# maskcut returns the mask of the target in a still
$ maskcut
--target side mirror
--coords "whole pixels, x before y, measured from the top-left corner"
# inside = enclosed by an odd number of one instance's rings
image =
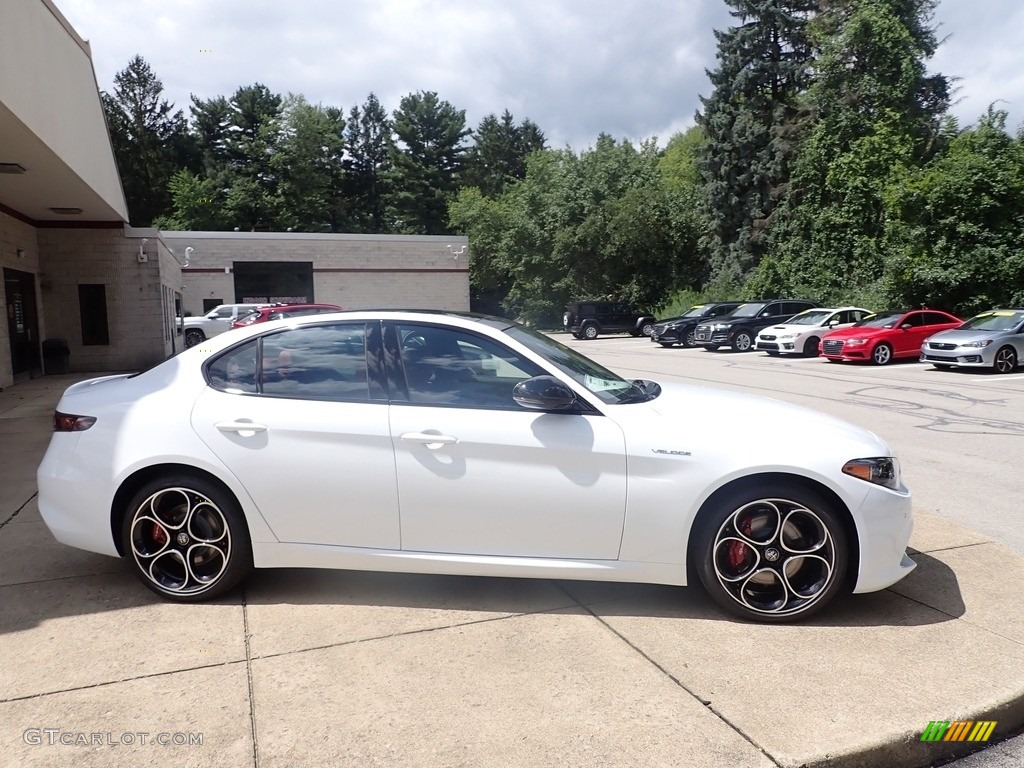
[[[532,410],[549,411],[563,411],[574,410],[577,406],[576,395],[565,383],[550,375],[543,375],[524,380],[516,384],[513,390],[513,400],[522,407]]]
[[[903,330],[910,330],[913,326],[909,323],[904,323],[899,327]]]

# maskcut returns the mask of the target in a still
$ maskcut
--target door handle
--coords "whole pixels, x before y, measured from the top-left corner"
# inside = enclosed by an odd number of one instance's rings
[[[267,426],[253,422],[237,421],[215,422],[215,428],[222,432],[235,433],[242,437],[252,437],[258,432],[266,432]]]
[[[410,432],[399,435],[402,441],[425,445],[429,449],[437,449],[445,445],[450,445],[458,443],[458,438],[451,436],[418,432]]]

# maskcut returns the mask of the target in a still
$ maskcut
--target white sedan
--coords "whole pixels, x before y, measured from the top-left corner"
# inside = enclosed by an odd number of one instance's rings
[[[144,585],[168,599],[187,602],[216,597],[235,587],[253,567],[298,567],[635,582],[686,585],[689,563],[720,606],[749,619],[778,623],[813,614],[842,591],[871,592],[892,585],[915,567],[905,552],[912,528],[911,500],[889,445],[872,433],[825,415],[782,403],[713,389],[624,379],[549,337],[497,318],[441,313],[388,311],[338,313],[271,322],[219,336],[139,374],[101,377],[71,386],[58,403],[51,442],[38,471],[39,510],[56,539],[68,545],[128,560]]]
[[[759,333],[755,340],[755,350],[766,351],[769,355],[794,354],[812,358],[819,354],[819,344],[823,334],[835,329],[849,327],[871,314],[870,310],[857,307],[840,307],[838,308],[818,308],[806,310],[794,316],[784,323],[766,328]]]

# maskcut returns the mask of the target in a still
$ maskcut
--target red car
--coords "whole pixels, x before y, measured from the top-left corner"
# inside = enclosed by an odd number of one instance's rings
[[[259,308],[233,322],[231,328],[247,327],[254,324],[291,317],[342,311],[343,307],[330,304],[276,304]]]
[[[848,361],[869,361],[879,365],[885,365],[895,358],[918,358],[922,342],[933,334],[960,326],[963,321],[946,312],[929,309],[879,312],[849,327],[835,330],[822,336],[819,353],[831,362]]]

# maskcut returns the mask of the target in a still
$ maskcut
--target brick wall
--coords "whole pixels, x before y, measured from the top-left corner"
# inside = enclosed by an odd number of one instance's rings
[[[349,309],[374,308],[424,308],[469,311],[469,255],[466,238],[459,236],[413,236],[283,233],[203,232],[163,232],[164,241],[180,255],[186,247],[193,247],[189,267],[182,272],[185,311],[193,315],[203,314],[203,299],[220,298],[226,303],[235,303],[234,277],[231,271],[235,261],[290,261],[312,263],[316,302],[338,304]],[[457,259],[453,254],[464,248]]]

